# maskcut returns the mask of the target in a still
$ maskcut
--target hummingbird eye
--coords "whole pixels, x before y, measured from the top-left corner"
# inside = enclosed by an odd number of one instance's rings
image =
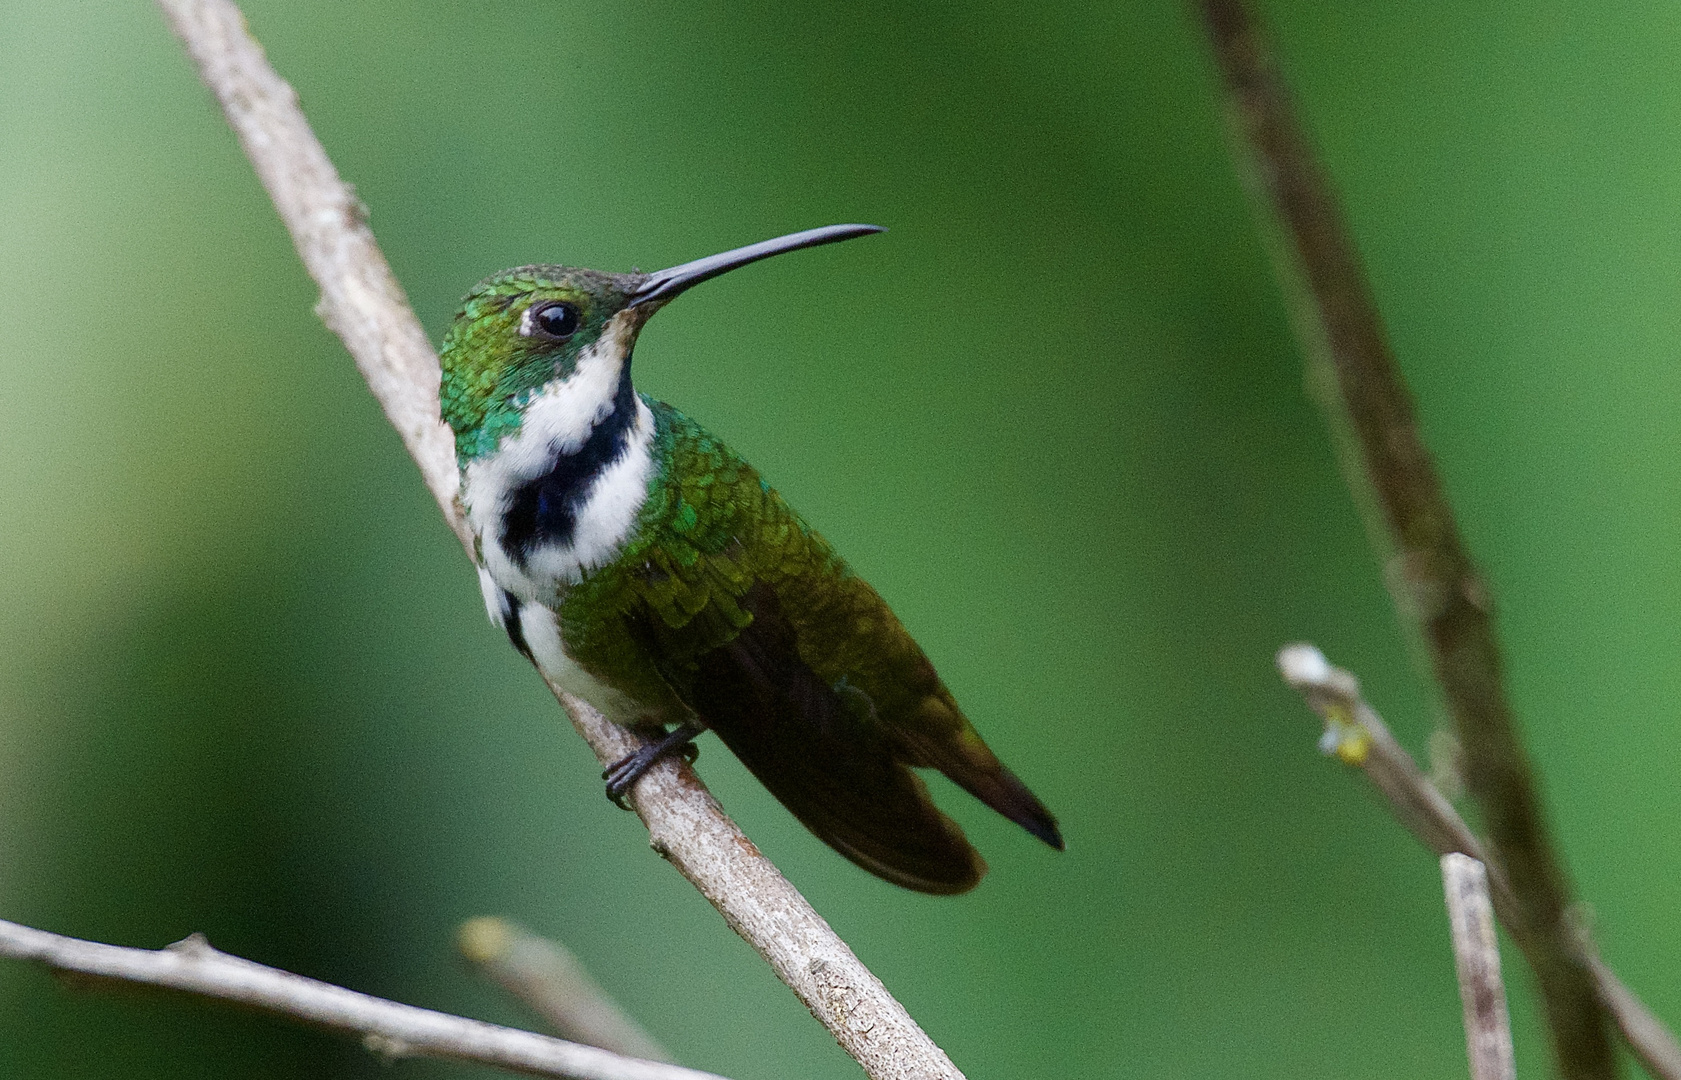
[[[563,340],[571,336],[579,328],[581,317],[577,307],[563,302],[555,302],[536,308],[530,315],[530,325],[544,337],[556,340]]]

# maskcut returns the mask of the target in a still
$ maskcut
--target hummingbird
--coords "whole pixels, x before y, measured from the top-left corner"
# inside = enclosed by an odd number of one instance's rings
[[[527,265],[488,276],[466,296],[441,347],[441,413],[455,435],[463,504],[474,538],[488,616],[550,682],[591,703],[612,721],[660,736],[604,772],[609,797],[620,804],[643,774],[664,755],[694,753],[693,739],[710,729],[799,821],[843,856],[889,882],[931,894],[957,894],[975,887],[987,867],[956,824],[936,807],[915,768],[933,768],[1059,851],[1064,846],[1055,818],[981,740],[928,659],[883,599],[733,449],[675,408],[635,391],[631,353],[651,315],[692,286],[770,256],[884,231],[872,225],[835,225],[787,235],[652,273],[612,273],[555,265]]]

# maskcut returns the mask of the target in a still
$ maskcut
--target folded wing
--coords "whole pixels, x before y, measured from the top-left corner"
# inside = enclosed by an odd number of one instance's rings
[[[729,641],[700,656],[686,688],[688,703],[754,775],[813,833],[860,866],[902,886],[929,893],[950,894],[974,888],[986,866],[955,824],[935,807],[922,781],[907,767],[868,720],[868,702],[825,683],[799,655],[795,631],[782,614],[774,592],[762,583],[742,598],[753,622]]]

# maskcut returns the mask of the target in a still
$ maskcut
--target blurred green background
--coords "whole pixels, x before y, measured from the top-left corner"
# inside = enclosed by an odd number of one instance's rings
[[[938,791],[994,867],[972,896],[923,898],[870,879],[810,838],[714,743],[700,766],[729,809],[972,1077],[1464,1076],[1459,1013],[1435,863],[1391,822],[1359,779],[1313,753],[1316,726],[1272,670],[1277,646],[1307,637],[1359,673],[1401,737],[1420,752],[1436,720],[1331,457],[1221,136],[1206,55],[1179,4],[742,4],[248,0],[249,19],[350,181],[434,339],[465,289],[487,272],[529,260],[650,269],[810,225],[862,219],[892,227],[886,236],[778,260],[705,285],[659,316],[637,349],[638,385],[698,417],[758,465],[893,603],[990,741],[1062,817],[1070,848],[1058,857],[945,784]],[[600,790],[596,766],[540,683],[485,619],[474,579],[341,347],[310,314],[313,291],[235,142],[148,3],[0,1],[0,856],[0,916],[76,935],[154,947],[199,929],[224,949],[412,1003],[529,1023],[453,959],[452,927],[474,913],[505,913],[564,940],[683,1062],[741,1079],[855,1077],[857,1069]],[[1265,5],[1307,117],[1336,176],[1468,536],[1498,595],[1514,693],[1561,839],[1609,960],[1662,1015],[1681,1020],[1681,785],[1678,781],[1681,509],[1681,14],[1671,5],[1290,2]],[[188,1000],[76,993],[11,962],[0,964],[0,1074],[23,1077],[453,1077],[489,1072],[428,1062],[385,1067],[351,1042]],[[1524,976],[1514,976],[1521,1072],[1547,1068]]]

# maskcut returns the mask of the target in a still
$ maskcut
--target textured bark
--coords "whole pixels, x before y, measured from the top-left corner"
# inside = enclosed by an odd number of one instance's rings
[[[1556,1060],[1569,1080],[1608,1080],[1616,1075],[1616,1061],[1591,972],[1569,925],[1570,892],[1566,873],[1551,841],[1530,767],[1507,700],[1487,589],[1474,569],[1430,455],[1422,442],[1410,392],[1388,346],[1380,315],[1329,181],[1312,152],[1257,23],[1242,0],[1204,0],[1199,6],[1223,80],[1235,144],[1273,240],[1275,260],[1291,296],[1295,327],[1309,357],[1311,383],[1339,439],[1344,473],[1368,514],[1368,528],[1390,573],[1393,595],[1403,620],[1418,630],[1463,751],[1466,786],[1480,806],[1488,829],[1491,860],[1505,871],[1517,905],[1512,932],[1537,978]]]
[[[1440,862],[1463,1008],[1471,1080],[1515,1080],[1515,1061],[1508,1009],[1503,983],[1487,874],[1482,862],[1457,852],[1442,855]]]
[[[158,0],[216,98],[292,235],[300,256],[323,293],[318,312],[343,341],[412,455],[448,523],[471,556],[474,544],[457,498],[459,481],[452,440],[439,415],[437,358],[380,251],[350,187],[342,181],[308,125],[291,87],[273,71],[231,0]],[[653,847],[695,884],[735,931],[754,947],[874,1080],[954,1080],[962,1075],[809,904],[739,830],[692,772],[665,762],[634,789],[633,804],[648,826]],[[638,746],[637,736],[608,722],[587,704],[551,686],[601,761],[615,761]]]
[[[726,815],[687,764],[668,758],[654,767],[632,792],[631,803],[649,829],[651,847],[680,871],[717,908],[731,928],[748,941],[850,1055],[879,1080],[962,1077],[959,1071],[812,907]],[[579,730],[605,765],[626,755],[640,745],[635,735],[609,722],[587,704],[555,688]]]
[[[1494,913],[1510,932],[1517,917],[1517,901],[1499,868],[1488,864],[1487,850],[1473,831],[1390,732],[1380,715],[1364,700],[1355,676],[1331,665],[1320,650],[1306,643],[1284,647],[1277,656],[1281,675],[1327,723],[1327,736],[1320,746],[1361,770],[1385,799],[1396,819],[1437,856],[1458,852],[1485,864]],[[1681,1080],[1681,1043],[1593,951],[1585,937],[1576,943],[1587,962],[1599,997],[1630,1049],[1649,1074],[1662,1080]]]
[[[626,1057],[606,1050],[385,1000],[221,953],[197,935],[158,951],[128,948],[74,939],[0,920],[0,955],[40,962],[57,971],[107,980],[149,985],[223,1000],[363,1037],[365,1046],[387,1057],[427,1057],[479,1063],[531,1075],[577,1080],[723,1080],[715,1075],[668,1064]]]

